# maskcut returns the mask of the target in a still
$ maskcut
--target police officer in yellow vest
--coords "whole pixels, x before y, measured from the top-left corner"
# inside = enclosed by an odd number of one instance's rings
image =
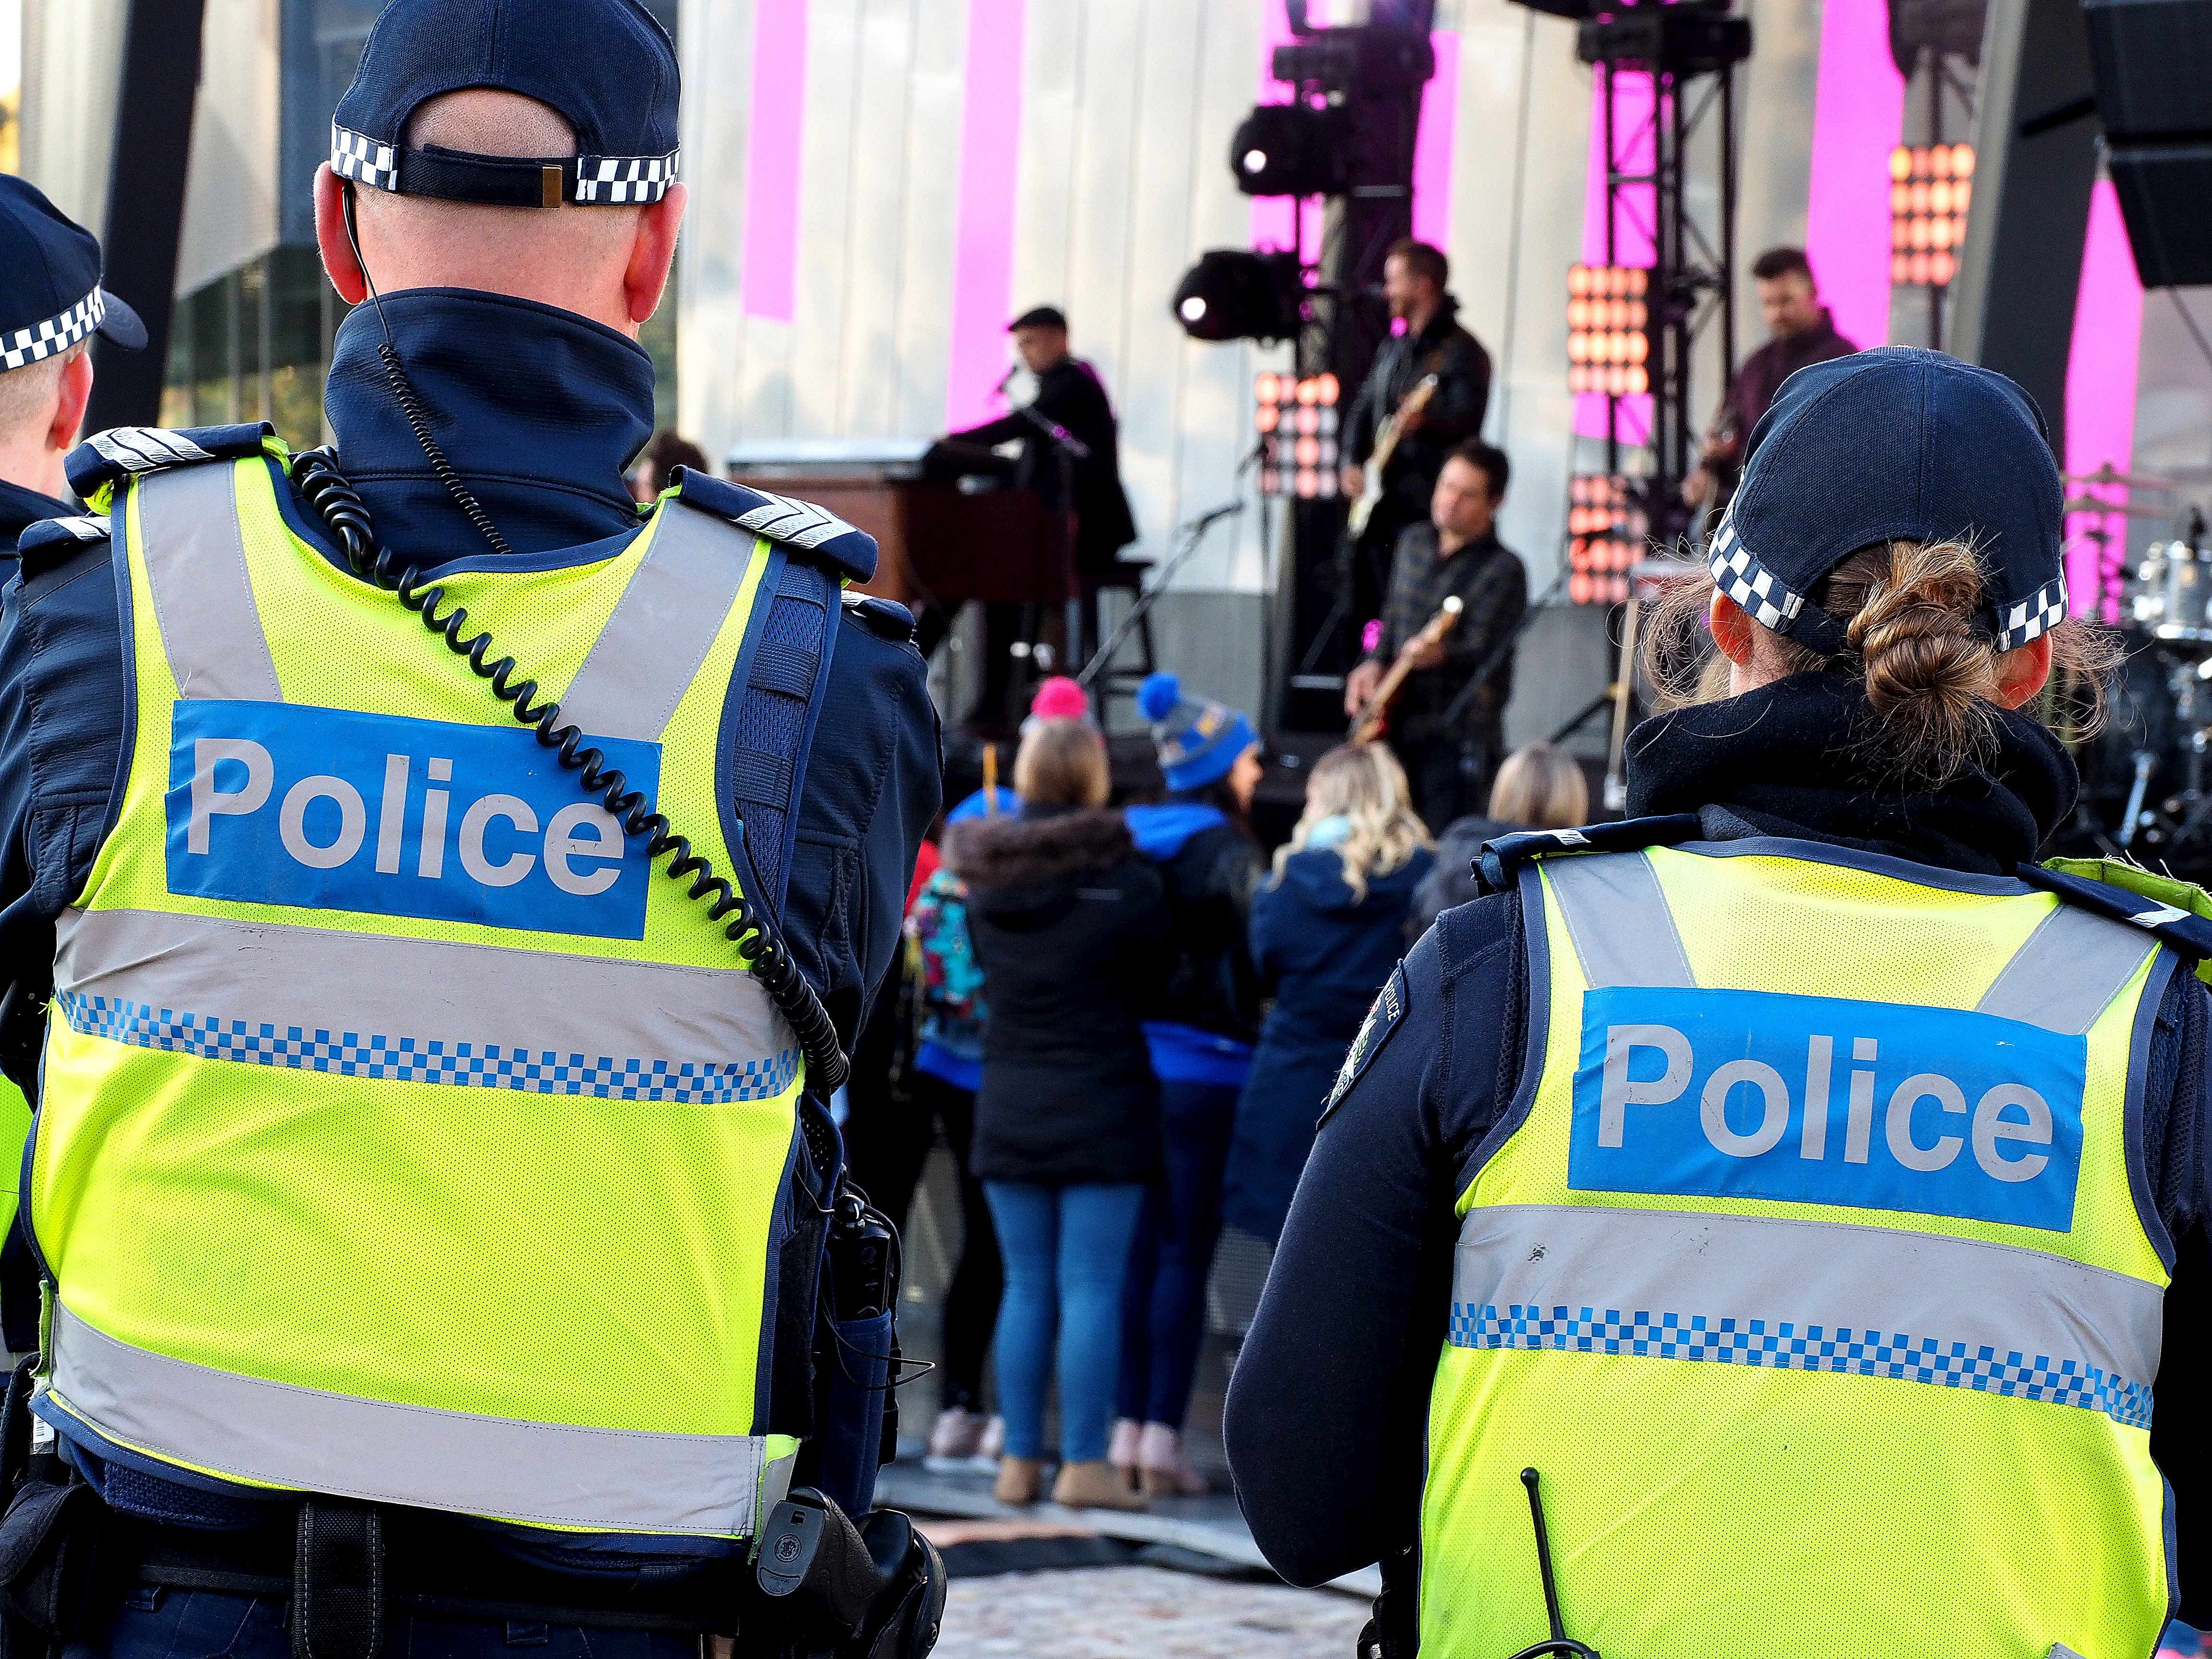
[[[1493,895],[1443,916],[1385,988],[1340,1076],[1231,1391],[1228,1447],[1244,1510],[1268,1559],[1299,1583],[1383,1561],[1386,1589],[1364,1650],[1437,1659],[1595,1650],[1626,1659],[1951,1654],[1983,1659],[2147,1656],[2176,1605],[2173,1506],[2151,1454],[2152,1393],[2177,1240],[2203,1224],[2205,991],[2190,969],[2212,938],[2186,907],[2030,860],[2071,809],[2076,775],[2037,701],[2055,673],[2094,702],[2109,649],[2064,611],[2057,473],[2039,413],[2012,382],[1934,353],[1892,348],[1799,371],[1752,435],[1745,482],[1711,546],[1711,582],[1676,600],[1660,655],[1675,665],[1707,618],[1717,653],[1706,689],[1633,736],[1630,823],[1492,842],[1480,866]]]
[[[890,1339],[887,1237],[846,1185],[823,1102],[892,944],[916,837],[937,808],[934,724],[903,612],[840,597],[873,568],[873,543],[816,507],[691,475],[639,510],[622,477],[651,428],[652,368],[635,336],[661,297],[681,215],[673,49],[637,0],[394,0],[369,34],[315,192],[325,270],[354,311],[338,333],[327,404],[337,452],[293,457],[262,427],[102,433],[71,457],[70,483],[100,517],[88,533],[33,526],[0,620],[0,875],[8,974],[51,987],[24,1204],[46,1284],[40,1359],[17,1376],[0,1433],[0,1605],[12,1654],[475,1655],[538,1642],[561,1654],[697,1655],[708,1633],[738,1634],[739,1653],[928,1650],[942,1573],[900,1517],[868,1510]],[[57,675],[112,716],[55,738]]]

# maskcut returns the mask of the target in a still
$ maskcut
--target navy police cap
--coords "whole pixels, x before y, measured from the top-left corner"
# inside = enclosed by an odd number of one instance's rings
[[[148,343],[144,325],[129,305],[100,288],[100,252],[96,238],[64,216],[36,187],[20,177],[0,173],[0,374],[28,366],[71,349],[96,331],[125,348],[141,349]]]
[[[1982,625],[1998,651],[2014,649],[2047,631],[2067,614],[2061,556],[2061,480],[2043,416],[2030,396],[2007,377],[1932,350],[1888,346],[1801,368],[1789,377],[1750,436],[1742,483],[1709,548],[1709,567],[1718,587],[1767,627],[1827,656],[1846,649],[1843,628],[1808,598],[1818,582],[1858,549],[1892,540],[1960,541],[1974,548],[1985,587]]]
[[[565,202],[621,205],[659,201],[678,178],[678,69],[673,46],[657,21],[634,0],[394,0],[380,14],[367,38],[356,76],[333,115],[331,165],[338,176],[386,191],[501,205],[556,207]],[[557,111],[574,131],[578,155],[535,159],[479,155],[437,147],[407,149],[403,143],[407,122],[425,100],[470,88],[497,89],[526,96]]]

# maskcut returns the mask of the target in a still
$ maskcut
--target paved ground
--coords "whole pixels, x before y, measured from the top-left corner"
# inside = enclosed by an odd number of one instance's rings
[[[951,1587],[938,1654],[940,1659],[1349,1659],[1368,1611],[1365,1602],[1339,1592],[1217,1579],[1144,1566],[1121,1566],[957,1579]]]

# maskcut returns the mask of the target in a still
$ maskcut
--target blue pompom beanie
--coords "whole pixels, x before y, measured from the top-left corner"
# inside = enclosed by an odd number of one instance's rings
[[[1201,788],[1226,775],[1242,755],[1258,743],[1259,738],[1245,714],[1222,704],[1184,697],[1177,676],[1161,672],[1147,677],[1138,690],[1138,709],[1152,725],[1158,760],[1170,790],[1179,793]]]

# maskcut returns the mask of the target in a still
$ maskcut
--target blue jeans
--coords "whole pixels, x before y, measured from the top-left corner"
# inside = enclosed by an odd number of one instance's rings
[[[1160,1095],[1165,1176],[1149,1191],[1133,1247],[1124,1302],[1117,1415],[1182,1428],[1204,1335],[1207,1279],[1222,1221],[1223,1182],[1240,1091],[1239,1086],[1163,1080]]]
[[[1098,1461],[1105,1457],[1117,1373],[1122,1290],[1144,1188],[1141,1185],[1079,1184],[1057,1188],[992,1181],[985,1185],[1005,1266],[1006,1286],[998,1317],[995,1346],[997,1389],[1009,1455],[1042,1458],[1046,1395],[1054,1370],[1055,1336],[1063,1462]]]
[[[292,1659],[284,1599],[137,1587],[125,1592],[123,1603],[102,1628],[66,1647],[63,1659]],[[673,1632],[629,1632],[507,1621],[500,1624],[399,1617],[387,1624],[383,1651],[394,1659],[697,1659],[698,1638]]]

